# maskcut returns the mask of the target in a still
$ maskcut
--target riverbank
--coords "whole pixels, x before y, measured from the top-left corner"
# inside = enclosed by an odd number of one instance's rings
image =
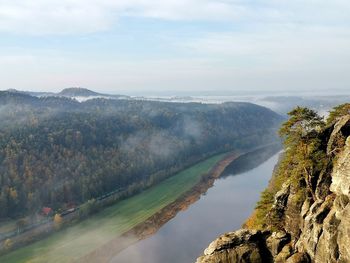
[[[149,222],[166,222],[176,215],[175,208],[184,209],[185,206],[178,204],[186,204],[185,200],[193,200],[192,203],[196,200],[193,196],[185,198],[184,194],[193,191],[193,186],[202,185],[201,177],[209,172],[214,176],[219,175],[220,167],[215,165],[227,155],[221,154],[210,158],[191,167],[164,181],[156,186],[149,189],[131,198],[125,200],[102,211],[98,214],[76,225],[54,234],[49,237],[0,257],[1,262],[45,262],[73,262],[83,258],[87,254],[98,254],[96,248],[103,247],[113,241],[116,241],[116,236],[124,234],[117,243],[124,243],[128,244],[131,234],[137,237],[133,242],[140,238],[150,235],[152,231],[156,231],[157,227],[145,227],[146,225],[150,226]],[[183,198],[182,202],[176,202],[179,198]],[[203,191],[199,186],[198,191]]]
[[[154,234],[165,224],[170,220],[175,217],[178,212],[186,209],[200,198],[200,196],[206,192],[209,188],[213,186],[215,180],[220,176],[227,166],[240,155],[236,153],[232,153],[227,155],[224,159],[217,163],[202,179],[198,184],[194,186],[175,201],[162,209],[146,220],[121,236],[100,247],[96,250],[80,259],[77,262],[93,263],[98,262],[100,263],[109,262],[111,258],[127,247],[137,242]]]
[[[277,162],[279,147],[270,146],[263,151],[258,149],[242,154],[226,167],[224,171],[209,189],[194,203],[184,211],[179,212],[176,216],[164,225],[153,235],[130,246],[114,256],[110,263],[173,263],[194,262],[197,257],[201,254],[210,241],[230,229],[238,229],[249,215],[254,208],[256,203],[259,199],[260,193],[267,185],[274,167]],[[250,158],[251,162],[247,162]]]

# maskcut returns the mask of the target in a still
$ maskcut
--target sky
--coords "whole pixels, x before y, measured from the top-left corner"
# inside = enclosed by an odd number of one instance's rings
[[[102,92],[133,95],[158,94],[182,95],[197,94],[219,95],[263,92],[282,93],[345,91],[350,90],[350,1],[346,0],[123,0],[0,0],[0,90],[12,89],[43,91],[58,91],[68,87],[79,86]]]

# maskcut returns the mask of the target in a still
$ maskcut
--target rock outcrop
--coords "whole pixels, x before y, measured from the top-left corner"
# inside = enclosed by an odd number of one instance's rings
[[[254,230],[251,231],[243,229],[238,231],[234,232],[227,233],[221,236],[210,244],[208,248],[204,251],[204,255],[196,261],[203,263],[222,262],[226,262],[230,263],[237,262],[263,262],[263,259],[271,256],[267,248],[266,243],[266,237],[268,233],[264,233],[260,231]]]
[[[206,249],[203,256],[197,259],[197,263],[276,262],[300,263],[304,262],[329,263],[343,263],[350,262],[350,127],[350,116],[344,116],[331,126],[324,130],[322,135],[324,139],[324,151],[331,164],[329,169],[324,169],[313,176],[312,192],[301,197],[294,185],[289,181],[284,182],[274,196],[274,203],[266,219],[268,223],[268,216],[276,216],[280,224],[274,222],[275,230],[268,224],[260,231],[247,229],[229,233],[218,238]]]

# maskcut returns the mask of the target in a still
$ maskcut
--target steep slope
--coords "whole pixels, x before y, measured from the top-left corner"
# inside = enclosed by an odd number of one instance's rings
[[[129,196],[163,180],[178,171],[216,154],[229,151],[253,148],[270,142],[276,139],[275,135],[278,125],[282,119],[279,115],[265,108],[247,103],[228,103],[217,105],[171,103],[142,101],[95,99],[80,103],[71,99],[54,97],[38,98],[23,94],[5,92],[0,94],[2,122],[0,124],[0,208],[0,218],[15,218],[36,214],[44,206],[49,207],[56,211],[78,205],[121,189],[125,195]]]
[[[316,115],[310,116],[308,111],[293,112],[289,121],[282,126],[281,132],[285,137],[286,148],[268,188],[264,191],[255,211],[245,224],[244,229],[226,234],[213,241],[205,251],[203,256],[198,259],[197,263],[209,263],[220,262],[224,263],[243,262],[287,262],[291,263],[314,262],[350,262],[350,152],[350,125],[349,104],[344,104],[331,113],[328,123],[324,128]]]

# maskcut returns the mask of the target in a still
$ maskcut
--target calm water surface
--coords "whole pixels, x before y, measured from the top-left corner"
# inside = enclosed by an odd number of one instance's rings
[[[113,258],[112,263],[186,263],[195,262],[195,259],[200,255],[210,242],[223,233],[240,228],[242,224],[251,213],[259,197],[260,193],[267,185],[278,159],[277,149],[272,150],[260,151],[248,154],[234,162],[225,170],[222,178],[217,180],[212,188],[196,202],[190,206],[187,210],[180,212],[171,220],[167,223],[154,235],[131,246],[123,251]]]

